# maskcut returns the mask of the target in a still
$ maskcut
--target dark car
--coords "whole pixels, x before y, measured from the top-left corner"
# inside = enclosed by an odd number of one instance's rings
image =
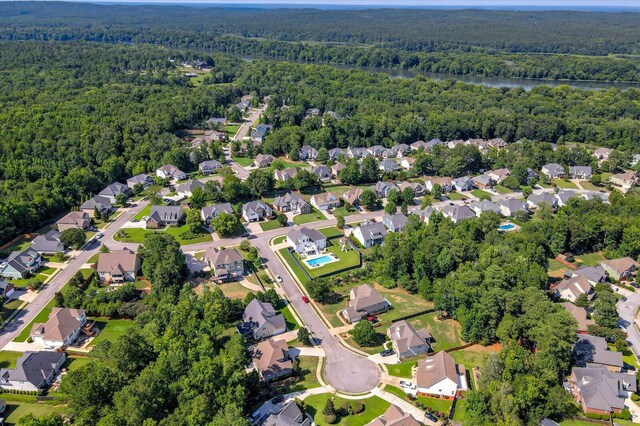
[[[247,236],[247,239],[251,240],[252,239],[256,239],[257,237],[256,235],[252,234],[251,234]]]
[[[394,354],[394,351],[392,350],[383,350],[385,351],[381,351],[380,354],[382,357],[386,357],[390,356]]]
[[[425,412],[424,416],[428,419],[433,422],[438,422],[438,418],[432,414],[430,413]]]
[[[284,401],[285,398],[284,395],[280,395],[275,397],[270,401],[274,404],[276,404]]]
[[[307,298],[309,297],[303,296],[301,297],[303,298],[301,298],[304,303],[308,303],[311,301]]]

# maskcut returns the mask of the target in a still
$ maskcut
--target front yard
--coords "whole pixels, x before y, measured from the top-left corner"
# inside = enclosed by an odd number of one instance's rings
[[[36,316],[22,331],[13,341],[20,342],[24,342],[28,340],[31,329],[34,323],[43,323],[47,321],[53,307],[55,307],[55,299],[54,297]]]
[[[488,192],[481,189],[475,189],[471,191],[471,193],[472,195],[480,199],[486,199],[491,200],[492,198],[492,194]]]
[[[8,278],[7,281],[11,283],[16,287],[27,287],[29,283],[33,278],[37,278],[42,284],[48,279],[55,275],[59,271],[54,268],[39,268],[35,273],[34,277],[28,278],[18,279]]]
[[[375,395],[370,398],[359,400],[364,406],[364,411],[357,415],[339,416],[339,420],[336,424],[343,426],[363,426],[369,423],[384,413],[391,404]],[[329,424],[324,419],[322,412],[328,399],[333,397],[334,405],[337,412],[344,402],[354,402],[327,393],[326,394],[314,395],[310,396],[304,400],[309,414],[313,417],[315,424],[319,426],[325,426]]]
[[[260,227],[263,231],[267,231],[280,228],[281,226],[278,220],[274,219],[272,220],[259,222]]]
[[[195,238],[190,238],[193,234],[190,233],[187,224],[177,227],[170,227],[160,230],[150,230],[139,228],[123,228],[114,235],[114,240],[121,242],[142,244],[146,235],[153,232],[164,233],[174,236],[177,241],[182,245],[201,243],[212,241],[212,236],[203,229],[203,233],[197,234]]]
[[[327,219],[323,214],[313,209],[312,213],[306,214],[300,214],[293,217],[294,224],[298,225],[323,220]]]
[[[244,157],[233,157],[232,160],[241,166],[247,168],[245,167],[250,167],[253,163],[254,160],[252,158]]]
[[[2,321],[4,321],[8,319],[24,302],[18,299],[14,299],[6,302],[2,307],[1,317]]]
[[[558,188],[565,189],[578,189],[578,188],[574,183],[570,181],[566,181],[563,179],[555,179],[552,181]]]
[[[296,364],[294,376],[274,383],[272,385],[273,390],[280,394],[302,391],[309,389],[320,387],[320,384],[317,378],[316,372],[320,358],[313,356],[298,356],[298,357],[294,365]]]

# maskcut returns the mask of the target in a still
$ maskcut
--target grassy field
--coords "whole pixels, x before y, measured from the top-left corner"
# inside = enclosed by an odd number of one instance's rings
[[[590,266],[594,266],[598,265],[601,261],[606,260],[601,254],[596,252],[597,253],[590,253],[577,256],[574,258],[578,261],[583,265]]]
[[[0,316],[2,320],[3,321],[7,320],[24,302],[20,300],[16,299],[14,299],[9,301],[2,306],[2,310]]]
[[[314,210],[308,214],[300,214],[293,217],[294,224],[298,225],[323,220],[327,219],[323,214]]]
[[[13,341],[20,342],[25,342],[29,337],[30,332],[32,327],[34,323],[43,323],[47,321],[53,307],[55,307],[55,297],[40,311],[32,321],[22,331]]]
[[[412,361],[404,362],[397,364],[386,364],[387,369],[390,375],[398,377],[407,378],[412,378],[412,373],[413,367],[417,365],[417,361]]]
[[[252,158],[242,157],[233,157],[232,160],[233,161],[237,163],[241,166],[244,167],[248,167],[252,165],[254,160]]]
[[[267,231],[280,228],[281,226],[277,219],[275,219],[267,221],[259,222],[260,227],[263,231]]]
[[[463,345],[466,343],[460,338],[460,330],[461,328],[459,323],[451,319],[442,321],[437,318],[438,313],[434,312],[408,320],[416,329],[426,328],[436,341],[431,344],[435,352]]]
[[[228,124],[223,127],[223,131],[230,137],[234,136],[238,131],[240,127],[240,125],[236,124]]]
[[[273,239],[272,244],[275,245],[280,244],[286,241],[286,237],[284,234],[283,236],[275,237],[277,238]]]
[[[353,208],[348,211],[346,209],[344,205],[334,209],[333,212],[334,216],[341,216],[345,217],[357,213],[357,211]]]
[[[486,191],[479,189],[475,189],[471,191],[471,194],[478,198],[486,198],[491,199],[492,195],[492,194]]]
[[[255,292],[243,286],[239,283],[235,282],[225,283],[217,287],[222,291],[225,296],[233,299],[237,299],[244,300],[247,294]]]
[[[480,367],[486,358],[490,355],[498,352],[499,348],[496,346],[484,346],[477,344],[462,350],[450,352],[457,364],[464,365],[466,369],[471,369],[473,367]]]
[[[556,179],[552,181],[556,184],[557,188],[568,189],[578,189],[578,188],[574,183],[570,181],[566,181],[562,179]]]
[[[462,194],[455,192],[451,192],[444,195],[450,200],[459,200],[466,199],[466,196]]]
[[[0,353],[0,368],[15,368],[17,359],[22,355],[22,352],[7,351],[3,350]]]
[[[201,243],[212,241],[212,238],[210,234],[205,232],[201,234],[196,238],[188,239],[183,238],[183,234],[189,231],[187,224],[177,227],[168,227],[160,231],[137,228],[124,228],[120,230],[124,235],[120,236],[117,232],[114,238],[116,241],[128,243],[136,243],[140,244],[144,243],[144,239],[147,234],[155,232],[173,235],[178,242],[182,245]]]
[[[506,194],[513,193],[514,191],[508,188],[501,185],[497,185],[494,187],[494,191],[499,193],[500,194]]]
[[[562,270],[563,272],[568,269],[568,267],[555,259],[549,259],[548,262],[549,264],[548,271],[558,271]]]
[[[359,253],[354,250],[342,251],[338,243],[334,243],[330,239],[327,243],[327,250],[335,255],[339,258],[339,261],[334,262],[313,268],[309,268],[304,260],[299,260],[299,262],[307,273],[313,278],[317,277],[330,275],[344,269],[356,267],[360,264],[360,260]],[[293,255],[299,259],[297,255]]]
[[[319,232],[329,239],[334,238],[341,237],[345,234],[342,233],[344,232],[339,229],[335,227],[326,227],[328,228],[324,228],[318,229]]]
[[[32,414],[37,417],[45,416],[54,413],[60,413],[64,408],[42,403],[7,402],[7,408],[3,415],[5,418],[5,425],[15,425],[23,417],[28,414]]]
[[[100,333],[91,341],[91,345],[94,346],[102,341],[114,341],[119,337],[128,334],[129,329],[134,326],[133,320],[121,319],[95,318],[89,318],[89,320],[96,320],[96,325],[100,328]]]
[[[341,426],[363,426],[370,422],[384,413],[391,404],[376,396],[368,398],[359,401],[363,403],[365,408],[363,412],[359,414],[340,418],[337,424]],[[314,419],[315,424],[319,426],[326,426],[327,424],[323,417],[322,411],[328,399],[333,398],[335,407],[338,408],[347,400],[339,397],[334,397],[328,394],[313,395],[308,397],[304,401],[308,408],[308,412]]]
[[[376,328],[377,335],[376,336],[377,344],[373,346],[360,346],[351,336],[343,338],[348,345],[353,347],[370,355],[378,354],[385,349],[385,344],[388,339],[386,335],[386,327],[380,326]]]

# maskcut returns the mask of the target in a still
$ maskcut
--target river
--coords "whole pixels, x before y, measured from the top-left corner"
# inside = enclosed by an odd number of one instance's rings
[[[553,80],[531,79],[500,77],[492,77],[461,75],[401,69],[399,68],[369,67],[351,65],[326,63],[311,61],[297,61],[285,59],[253,56],[241,56],[244,61],[261,60],[269,60],[304,64],[327,65],[342,69],[357,69],[374,73],[386,73],[392,78],[413,78],[420,75],[432,79],[441,81],[453,79],[467,83],[480,85],[497,88],[503,87],[514,88],[522,87],[525,91],[543,85],[554,87],[565,85],[578,89],[587,90],[603,90],[614,88],[624,91],[630,88],[640,89],[640,83],[605,82],[593,81]]]

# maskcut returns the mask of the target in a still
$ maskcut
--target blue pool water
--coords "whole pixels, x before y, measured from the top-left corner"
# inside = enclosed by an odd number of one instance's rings
[[[516,227],[512,224],[503,224],[498,227],[498,230],[502,231],[506,231],[514,229]]]
[[[326,263],[332,262],[334,259],[333,257],[329,255],[325,255],[320,257],[304,261],[308,264],[309,267],[315,267],[320,266]]]

